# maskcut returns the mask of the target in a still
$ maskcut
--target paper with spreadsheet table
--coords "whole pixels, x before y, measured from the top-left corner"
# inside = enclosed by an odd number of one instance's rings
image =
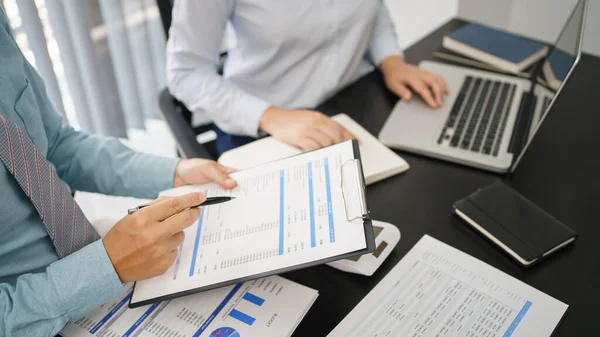
[[[365,223],[362,219],[351,221],[347,220],[341,186],[342,175],[340,166],[355,159],[355,142],[350,141],[231,174],[238,183],[237,187],[228,191],[215,184],[192,186],[170,190],[161,195],[175,195],[197,191],[205,191],[208,196],[235,196],[236,200],[202,208],[202,214],[197,223],[185,230],[185,238],[175,263],[165,274],[151,279],[137,282],[130,305],[143,304],[174,294],[185,295],[187,291],[247,278],[261,276],[305,264],[354,252],[364,251],[368,245]]]
[[[259,279],[176,299],[164,301],[133,309],[126,307],[131,294],[131,287],[121,296],[105,304],[69,325],[59,334],[63,337],[228,337],[250,336],[273,337],[290,336],[319,295],[317,291],[277,276],[272,276],[267,278]]]
[[[567,310],[567,305],[512,277],[468,255],[429,236],[425,235],[409,252],[327,337],[412,336],[429,337],[447,336],[462,337],[484,336],[489,337],[550,337]]]

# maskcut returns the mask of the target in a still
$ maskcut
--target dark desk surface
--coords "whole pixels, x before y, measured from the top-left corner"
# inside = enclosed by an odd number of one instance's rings
[[[510,178],[403,152],[398,153],[412,165],[410,171],[369,186],[367,191],[368,203],[373,218],[395,224],[402,233],[401,241],[379,270],[371,277],[348,274],[326,266],[320,266],[289,273],[282,276],[319,290],[320,296],[292,336],[326,336],[398,262],[424,234],[428,234],[457,248],[570,305],[570,310],[555,336],[587,336],[599,334],[597,320],[600,316],[600,224],[598,215],[600,205],[600,110],[598,106],[600,82],[600,58],[584,55],[516,172]],[[517,190],[581,234],[576,244],[531,269],[523,269],[452,215],[451,208],[453,202],[496,179],[505,179]],[[371,73],[347,88],[318,109],[328,114],[346,113],[376,136],[398,99],[387,91],[378,73]],[[430,57],[438,49],[445,33],[463,24],[461,20],[452,20],[406,51],[406,59],[413,64]]]

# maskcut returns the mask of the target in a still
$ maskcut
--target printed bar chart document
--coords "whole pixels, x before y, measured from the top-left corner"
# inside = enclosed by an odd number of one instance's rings
[[[60,333],[64,337],[178,337],[229,337],[252,336],[271,337],[290,336],[318,296],[317,291],[276,276],[272,276],[172,300],[155,303],[147,306],[131,309],[126,306],[132,294],[131,288],[122,296],[108,303],[68,326]]]
[[[349,141],[326,148],[234,173],[232,177],[238,182],[238,187],[228,191],[215,184],[187,187],[170,190],[161,195],[174,195],[203,190],[209,196],[232,196],[237,199],[218,205],[203,207],[201,216],[197,223],[185,230],[185,238],[175,263],[165,274],[151,279],[137,282],[131,299],[130,308],[158,301],[283,272],[374,251],[375,246],[371,221],[353,217],[348,212],[361,212],[356,198],[364,197],[364,190],[359,191],[363,178],[356,169],[344,175],[355,161],[358,151],[356,141]],[[342,179],[349,187],[342,190]]]
[[[427,337],[474,337],[478,336],[493,337],[550,337],[567,310],[567,305],[476,259],[431,237],[426,234],[389,273],[328,336],[335,337],[414,336]]]

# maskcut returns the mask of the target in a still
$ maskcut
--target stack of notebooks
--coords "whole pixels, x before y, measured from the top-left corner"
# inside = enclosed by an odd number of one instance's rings
[[[512,74],[526,78],[530,78],[537,62],[547,55],[549,49],[545,44],[507,32],[477,23],[471,23],[458,28],[443,38],[443,46],[439,51],[435,52],[434,56],[451,62],[498,72]]]

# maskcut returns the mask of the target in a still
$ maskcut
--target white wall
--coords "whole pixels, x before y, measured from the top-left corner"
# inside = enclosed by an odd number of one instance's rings
[[[505,28],[508,26],[513,0],[503,0],[499,1],[495,0],[460,0],[458,14],[461,17],[485,23],[495,27]]]
[[[411,45],[444,23],[458,14],[458,0],[385,0],[389,12],[391,17],[394,22],[400,45],[403,49]]]
[[[577,1],[576,0],[459,0],[458,16],[485,23],[490,25],[549,42],[554,42]],[[588,7],[584,37],[583,50],[594,55],[600,56],[600,4],[600,0],[588,0]]]

